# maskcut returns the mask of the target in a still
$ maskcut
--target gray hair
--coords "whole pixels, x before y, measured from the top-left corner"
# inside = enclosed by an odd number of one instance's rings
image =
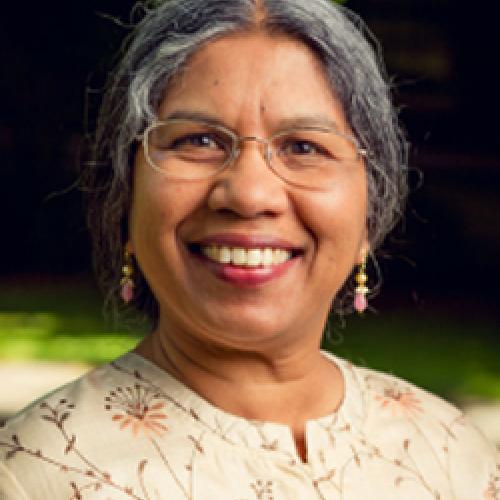
[[[256,31],[289,35],[308,45],[322,62],[333,92],[342,104],[347,120],[360,145],[368,151],[366,166],[368,185],[367,229],[372,251],[377,248],[401,216],[407,192],[407,149],[390,96],[390,88],[375,41],[358,16],[347,9],[328,0],[180,0],[147,1],[140,2],[141,18],[124,44],[122,57],[109,80],[101,108],[91,154],[93,159],[86,168],[83,185],[87,195],[88,224],[93,242],[95,268],[99,283],[107,295],[108,303],[116,312],[119,301],[119,286],[125,244],[128,239],[128,215],[131,201],[133,160],[137,147],[137,138],[154,119],[168,83],[180,72],[189,58],[207,42],[234,33]],[[142,275],[136,270],[136,294],[132,306],[155,326],[158,319],[158,304]],[[344,291],[336,297],[341,300],[346,291],[346,285]]]

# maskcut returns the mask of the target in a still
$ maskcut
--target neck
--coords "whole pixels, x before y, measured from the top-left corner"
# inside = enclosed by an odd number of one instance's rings
[[[299,452],[304,458],[305,446],[299,444],[304,441],[304,425],[306,420],[318,418],[334,412],[342,402],[344,390],[342,375],[337,367],[321,354],[318,339],[314,342],[262,351],[230,349],[200,340],[183,332],[176,332],[171,329],[164,329],[160,326],[136,348],[136,352],[165,370],[217,407],[227,412],[249,419],[280,423],[290,426],[296,439]]]

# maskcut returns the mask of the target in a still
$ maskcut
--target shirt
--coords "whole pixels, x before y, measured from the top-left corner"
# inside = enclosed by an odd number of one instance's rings
[[[218,409],[163,370],[135,353],[129,353],[109,364],[104,365],[39,400],[10,420],[0,430],[0,500],[66,500],[81,499],[104,500],[283,500],[287,499],[370,500],[498,500],[500,496],[500,472],[494,449],[455,407],[401,379],[361,367],[325,353],[340,369],[344,378],[345,396],[339,409],[333,414],[306,422],[307,463],[303,463],[298,456],[291,431],[286,425],[245,419]]]

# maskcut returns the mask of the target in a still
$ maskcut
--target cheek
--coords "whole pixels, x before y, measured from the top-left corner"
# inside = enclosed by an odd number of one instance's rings
[[[177,233],[184,220],[198,208],[203,202],[206,190],[202,186],[192,183],[181,183],[166,179],[154,173],[150,173],[139,166],[134,182],[133,199],[130,220],[130,228],[132,243],[135,247],[139,245],[164,244],[176,238]]]
[[[348,235],[352,238],[359,234],[363,234],[366,227],[366,195],[363,190],[347,191],[333,189],[326,193],[321,193],[314,196],[310,196],[298,203],[301,211],[301,217],[311,229],[311,231],[317,239],[338,240],[349,240]]]
[[[327,192],[297,193],[296,206],[300,211],[299,216],[310,233],[314,244],[313,250],[310,254],[312,268],[314,273],[320,276],[330,283],[337,289],[340,282],[344,281],[360,258],[361,253],[366,244],[366,225],[367,203],[366,178],[362,169],[358,174],[342,179],[331,189]],[[331,280],[325,278],[330,275]]]

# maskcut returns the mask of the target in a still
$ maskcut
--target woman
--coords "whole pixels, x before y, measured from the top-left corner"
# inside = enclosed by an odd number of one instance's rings
[[[108,89],[102,110],[94,163],[88,172],[89,216],[100,279],[114,301],[119,296],[151,321],[152,331],[134,351],[49,395],[12,419],[0,433],[0,499],[62,499],[75,498],[194,499],[495,499],[500,487],[494,452],[457,409],[400,379],[355,366],[320,351],[319,345],[332,302],[346,300],[350,273],[356,273],[355,309],[366,308],[366,260],[398,218],[405,193],[405,151],[380,67],[353,14],[325,0],[185,0],[161,2],[147,11],[136,29]]]

